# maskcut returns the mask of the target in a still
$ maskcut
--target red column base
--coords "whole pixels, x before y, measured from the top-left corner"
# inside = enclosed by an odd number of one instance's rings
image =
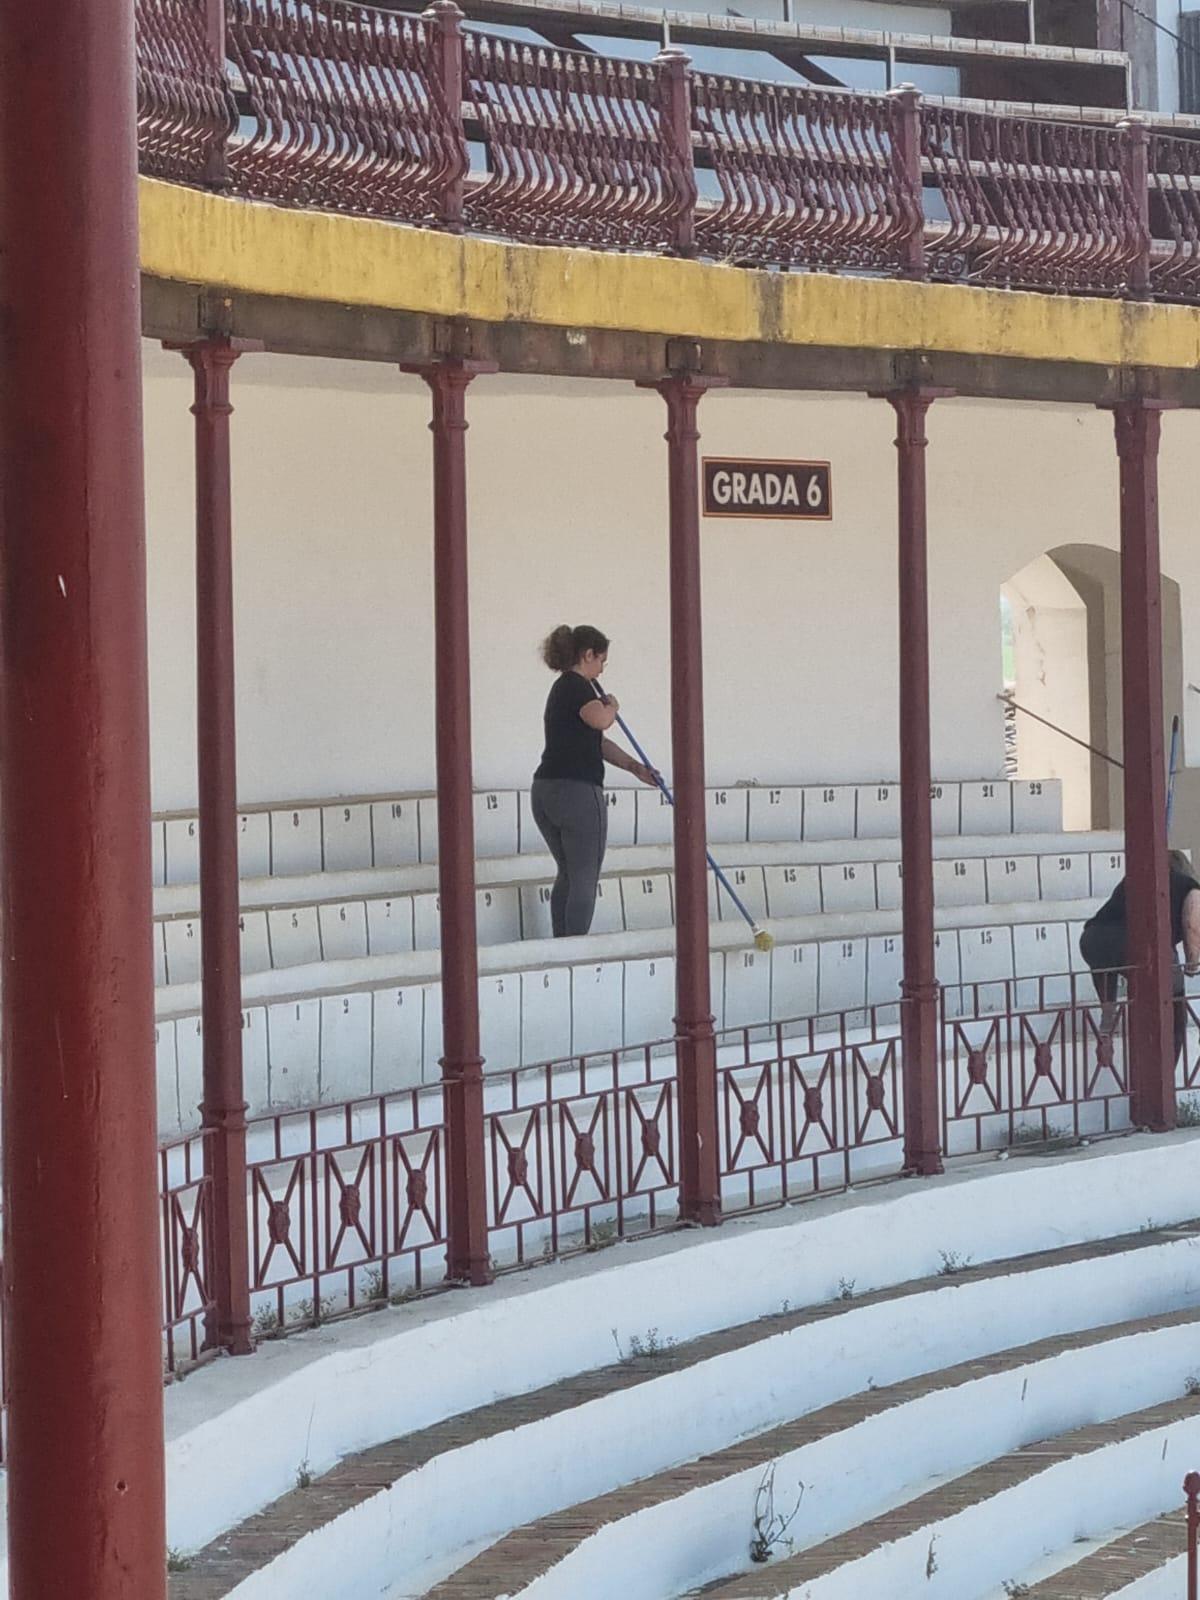
[[[944,1173],[944,1164],[937,1140],[938,1118],[937,1090],[941,1076],[940,1000],[941,984],[902,983],[901,1043],[905,1109],[905,1143],[902,1176],[934,1177]],[[922,1116],[910,1116],[911,1097],[929,1096],[931,1087],[933,1104],[924,1106]],[[910,1062],[915,1068],[916,1078],[910,1077]],[[920,1142],[909,1142],[915,1132]]]
[[[716,1083],[716,1047],[713,1015],[687,1022],[676,1018],[676,1045],[677,1081],[680,1087],[680,1177],[679,1218],[682,1223],[712,1228],[722,1222]],[[683,1140],[695,1138],[695,1151],[685,1151]],[[683,1098],[688,1097],[688,1115],[684,1115]]]

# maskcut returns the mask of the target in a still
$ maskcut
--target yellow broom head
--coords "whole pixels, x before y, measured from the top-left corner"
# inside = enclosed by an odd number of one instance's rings
[[[769,952],[774,946],[775,942],[773,937],[767,930],[756,928],[754,934],[754,945],[761,952]]]

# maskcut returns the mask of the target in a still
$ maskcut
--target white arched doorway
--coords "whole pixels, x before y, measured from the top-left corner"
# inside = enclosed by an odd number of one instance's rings
[[[1119,828],[1123,823],[1123,776],[1119,767],[1064,737],[1065,732],[1120,761],[1123,753],[1122,728],[1120,559],[1115,550],[1079,543],[1057,547],[1027,564],[1001,588],[1005,686],[1019,703],[1064,731],[1058,733],[1018,713],[1015,722],[1016,773],[1027,778],[1050,776],[1062,778],[1065,822],[1068,828]],[[1162,590],[1165,738],[1173,716],[1181,711],[1183,687],[1180,585],[1164,576]]]
[[[1040,556],[1014,575],[1002,588],[1002,601],[1010,634],[1006,676],[1012,676],[1009,686],[1017,704],[1035,715],[1017,715],[1015,726],[1016,777],[1025,778],[1059,778],[1063,786],[1064,825],[1071,830],[1092,827],[1092,761],[1086,750],[1063,733],[1090,744],[1092,730],[1089,685],[1088,618],[1086,601],[1049,554]]]

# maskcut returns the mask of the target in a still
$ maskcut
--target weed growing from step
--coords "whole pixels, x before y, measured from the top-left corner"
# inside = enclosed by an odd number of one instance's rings
[[[938,1275],[946,1277],[958,1275],[964,1271],[970,1266],[972,1259],[970,1255],[963,1256],[953,1251],[939,1251],[942,1264],[938,1270]]]
[[[1177,1120],[1176,1125],[1180,1128],[1200,1127],[1200,1098],[1189,1096],[1178,1101],[1176,1115]]]
[[[1068,1140],[1071,1136],[1070,1129],[1053,1124],[1048,1124],[1044,1127],[1038,1123],[1016,1125],[1012,1131],[1010,1142],[1011,1147],[1018,1147],[1045,1144]]]
[[[843,1278],[839,1282],[837,1299],[841,1301],[850,1301],[855,1297],[856,1287],[856,1280]]]
[[[298,1466],[296,1474],[296,1487],[300,1490],[307,1490],[313,1485],[314,1476],[311,1470],[309,1461],[306,1457]]]
[[[806,1487],[801,1480],[797,1485],[798,1493],[793,1509],[785,1517],[775,1510],[775,1480],[777,1464],[773,1462],[766,1471],[756,1493],[752,1535],[749,1552],[751,1561],[760,1564],[768,1562],[776,1549],[781,1548],[791,1555],[795,1543],[786,1536],[800,1509]]]
[[[399,1306],[407,1304],[419,1298],[421,1292],[414,1284],[405,1288],[393,1291],[388,1302],[393,1306]]]
[[[1192,1374],[1187,1377],[1185,1384],[1185,1395],[1191,1398],[1200,1398],[1200,1375]]]
[[[329,1318],[333,1308],[332,1298],[322,1297],[318,1302],[308,1298],[299,1300],[292,1308],[289,1319],[296,1323],[310,1322],[316,1325]]]
[[[179,1574],[190,1570],[192,1563],[191,1558],[177,1549],[169,1548],[166,1555],[166,1570],[168,1574]]]
[[[645,1358],[656,1358],[664,1355],[672,1349],[676,1342],[672,1337],[660,1337],[658,1328],[650,1328],[644,1336],[636,1335],[630,1337],[628,1359]]]
[[[657,1328],[651,1328],[643,1335],[631,1335],[627,1349],[622,1347],[616,1328],[611,1328],[611,1333],[621,1364],[627,1364],[639,1358],[653,1359],[664,1356],[675,1346],[676,1340],[672,1337],[661,1337]]]
[[[381,1303],[387,1298],[382,1270],[376,1268],[371,1270],[365,1275],[362,1291],[362,1299],[368,1303],[376,1304]]]
[[[939,1569],[936,1553],[937,1534],[931,1537],[928,1549],[926,1565],[926,1575],[927,1581],[931,1581]]]
[[[1018,1600],[1022,1597],[1028,1596],[1031,1592],[1030,1586],[1022,1581],[1009,1579],[1004,1581],[1003,1585],[1004,1593],[1011,1600]]]
[[[617,1226],[615,1220],[593,1223],[590,1229],[590,1236],[586,1247],[589,1252],[597,1252],[608,1248],[616,1244],[617,1232]]]
[[[275,1335],[279,1331],[280,1325],[278,1313],[274,1306],[268,1305],[262,1307],[255,1313],[252,1324],[252,1330],[257,1340],[269,1338]]]

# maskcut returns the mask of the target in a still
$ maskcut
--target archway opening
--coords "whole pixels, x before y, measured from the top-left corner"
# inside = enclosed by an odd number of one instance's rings
[[[1001,591],[1002,685],[1017,703],[1055,726],[1050,728],[1018,712],[1006,722],[1006,760],[1010,774],[1024,778],[1059,777],[1063,784],[1064,821],[1066,828],[1120,828],[1123,824],[1123,772],[1105,754],[1120,762],[1123,754],[1122,725],[1120,560],[1116,551],[1087,543],[1060,546],[1032,560],[1004,584]],[[1163,577],[1161,594],[1164,674],[1164,739],[1169,738],[1171,719],[1182,711],[1183,671],[1180,588],[1172,578]]]

